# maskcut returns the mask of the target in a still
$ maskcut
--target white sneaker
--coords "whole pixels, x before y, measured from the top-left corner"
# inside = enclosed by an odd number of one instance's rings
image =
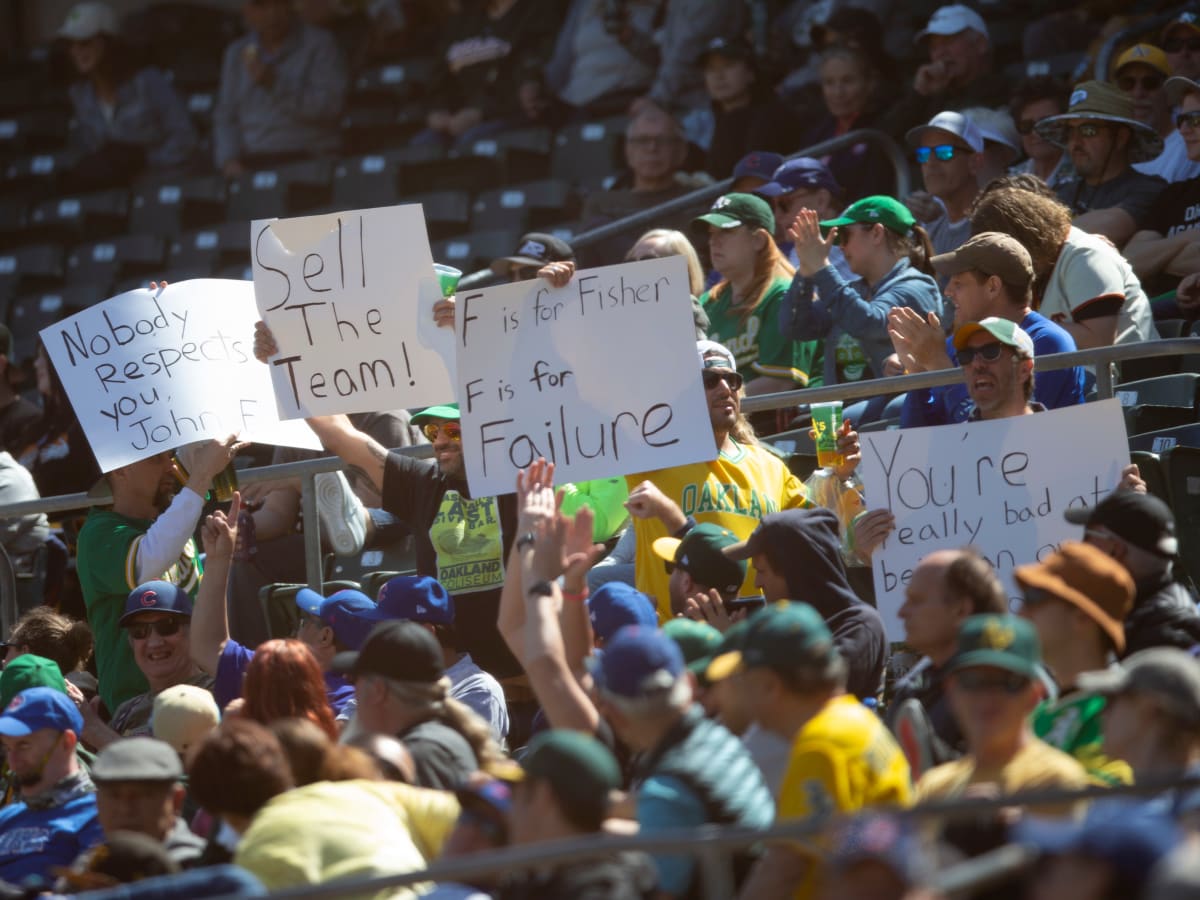
[[[328,472],[315,475],[316,499],[321,532],[338,556],[353,556],[362,550],[365,537],[365,511],[361,502],[351,489],[345,476],[340,472]]]

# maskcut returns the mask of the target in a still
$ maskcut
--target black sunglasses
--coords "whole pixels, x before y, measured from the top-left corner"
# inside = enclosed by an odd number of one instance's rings
[[[1026,136],[1033,133],[1038,120],[1026,118],[1016,123],[1016,127],[1019,134],[1023,136]]]
[[[182,624],[180,618],[172,616],[170,618],[148,622],[136,622],[129,625],[127,629],[131,637],[136,640],[146,640],[152,631],[162,637],[168,637],[176,634],[180,629]]]
[[[1184,51],[1185,49],[1189,52],[1200,52],[1200,39],[1187,39],[1175,38],[1168,40],[1162,44],[1162,49],[1167,53],[1178,53]]]
[[[1121,91],[1128,93],[1133,91],[1136,87],[1140,86],[1144,89],[1150,91],[1159,90],[1165,81],[1165,76],[1155,73],[1138,76],[1130,75],[1120,76],[1117,80],[1117,84]]]
[[[710,390],[716,387],[719,383],[723,382],[734,392],[740,390],[744,382],[743,376],[739,372],[707,370],[702,370],[702,377],[704,388]]]
[[[1031,684],[1030,679],[1017,673],[997,672],[987,672],[977,669],[966,669],[956,674],[957,684],[964,690],[969,692],[1000,691],[1013,696],[1020,694]]]
[[[960,367],[966,367],[972,364],[977,356],[988,362],[993,362],[1000,358],[1002,350],[1005,345],[999,342],[990,342],[975,348],[966,348],[957,351],[958,358]]]

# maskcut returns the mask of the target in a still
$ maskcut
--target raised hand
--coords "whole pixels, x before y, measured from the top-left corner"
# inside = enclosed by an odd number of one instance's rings
[[[837,228],[831,229],[827,237],[823,239],[820,232],[819,217],[814,210],[802,209],[789,227],[788,235],[794,242],[800,273],[808,278],[828,265],[830,252],[837,240]]]
[[[228,513],[218,510],[206,517],[202,526],[201,537],[203,547],[208,558],[212,560],[231,560],[236,545],[238,534],[238,519],[241,509],[241,494],[235,490]]]
[[[256,359],[263,363],[267,363],[271,357],[278,353],[279,349],[272,333],[265,322],[257,321],[255,327],[253,352]]]

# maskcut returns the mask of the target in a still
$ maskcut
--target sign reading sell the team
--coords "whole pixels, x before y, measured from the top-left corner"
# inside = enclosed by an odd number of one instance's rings
[[[472,493],[477,496],[512,492],[517,472],[541,456],[556,464],[556,482],[588,480],[714,459],[716,450],[701,380],[685,260],[678,256],[581,271],[561,290],[541,279],[457,294],[457,365],[464,457]]]
[[[305,217],[254,221],[251,227],[252,272],[258,310],[273,334],[280,352],[269,360],[280,418],[291,419],[305,416],[417,407],[453,401],[453,330],[435,325],[432,306],[441,297],[420,205],[407,205]]]
[[[897,615],[917,562],[934,550],[973,546],[994,566],[1016,610],[1020,594],[1012,577],[1015,567],[1043,559],[1065,540],[1081,540],[1081,529],[1064,521],[1064,509],[1094,506],[1115,488],[1130,457],[1121,408],[1115,399],[1057,410],[996,420],[860,434],[863,457],[860,469],[869,509],[887,508],[895,517],[895,529],[873,556],[876,601],[891,640],[900,640],[904,632]]]
[[[247,440],[319,450],[320,443],[305,423],[278,420],[268,368],[253,358],[252,337],[256,313],[252,285],[245,281],[202,279],[174,283],[158,292],[142,289],[118,295],[44,329],[40,335],[103,472],[194,441],[237,433]]]

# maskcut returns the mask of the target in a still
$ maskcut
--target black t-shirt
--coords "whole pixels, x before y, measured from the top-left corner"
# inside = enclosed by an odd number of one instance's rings
[[[25,437],[28,432],[41,417],[42,413],[39,407],[19,397],[0,409],[0,451],[8,451],[15,456],[24,449]]]
[[[414,763],[417,786],[442,790],[454,790],[479,768],[477,759],[468,741],[455,730],[437,720],[425,720],[397,736],[409,751]]]
[[[657,876],[650,858],[641,853],[625,852],[608,857],[584,861],[557,867],[549,872],[529,872],[516,876],[502,888],[498,896],[502,900],[637,900],[654,897],[657,884]]]
[[[789,154],[802,146],[803,126],[799,116],[771,91],[762,91],[747,106],[727,112],[714,110],[714,130],[705,168],[716,180],[731,177],[735,165],[745,155],[753,151]]]
[[[1144,228],[1154,231],[1165,237],[1170,237],[1182,232],[1200,228],[1200,177],[1173,184],[1159,194],[1144,222]]]
[[[417,573],[438,579],[454,599],[458,649],[469,653],[479,666],[500,679],[520,674],[522,670],[500,636],[496,624],[505,564],[517,523],[516,497],[513,493],[495,497],[472,498],[465,478],[447,478],[433,462],[389,453],[386,463],[383,482],[383,508],[404,521],[411,529],[416,544]]]
[[[1166,184],[1160,177],[1145,175],[1131,168],[1116,177],[1095,186],[1089,185],[1077,177],[1058,188],[1057,195],[1060,201],[1070,207],[1074,215],[1078,216],[1093,210],[1120,208],[1130,215],[1138,229],[1144,228],[1154,204],[1164,191]]]

